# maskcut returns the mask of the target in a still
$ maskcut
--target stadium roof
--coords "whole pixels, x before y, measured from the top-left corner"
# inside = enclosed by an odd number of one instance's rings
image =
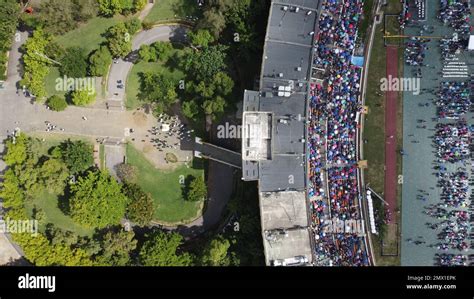
[[[311,237],[308,216],[308,204],[306,194],[305,154],[306,144],[306,124],[308,89],[308,81],[310,76],[313,50],[312,46],[314,38],[320,0],[281,0],[272,1],[264,48],[259,91],[245,91],[243,109],[243,126],[242,151],[244,160],[242,166],[244,180],[259,180],[260,207],[266,262],[269,266],[277,260],[281,262],[300,260],[303,256],[305,261],[312,262]],[[269,129],[266,142],[262,142],[262,129]],[[271,120],[270,125],[254,123],[257,118],[266,121]],[[265,155],[252,152],[258,144]],[[263,112],[265,117],[256,117]],[[261,134],[251,134],[257,131]]]

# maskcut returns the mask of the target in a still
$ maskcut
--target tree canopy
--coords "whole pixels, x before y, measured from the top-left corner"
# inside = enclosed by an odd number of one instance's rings
[[[56,111],[62,111],[66,109],[68,105],[64,97],[65,96],[55,95],[48,98],[47,103],[48,106],[51,110]]]
[[[123,22],[121,22],[116,25],[110,28],[109,29],[107,35],[107,41],[110,52],[114,58],[119,58],[117,57],[123,58],[131,52],[132,48],[131,35]]]
[[[41,2],[41,4],[38,15],[38,20],[46,32],[56,35],[60,35],[76,28],[80,22],[84,22],[97,15],[98,9],[97,1],[91,0],[75,0],[71,1],[55,0],[46,0]]]
[[[184,69],[188,72],[194,77],[196,81],[210,80],[216,74],[226,68],[225,60],[227,55],[225,51],[229,48],[227,46],[219,45],[218,45],[205,48],[201,51],[194,51],[185,57],[184,62]]]
[[[223,238],[223,237],[219,236],[219,237],[212,239],[206,246],[203,251],[200,261],[201,265],[206,266],[229,266],[231,263],[231,258],[228,252],[231,244],[229,240]]]
[[[86,77],[88,64],[87,63],[87,53],[83,48],[79,47],[71,47],[66,50],[64,55],[61,60],[61,64],[60,69],[61,75],[70,77],[71,78],[82,78]]]
[[[131,259],[130,254],[136,249],[137,245],[137,240],[135,239],[135,235],[133,231],[126,231],[120,228],[114,228],[104,234],[101,238],[100,242],[101,252],[96,256],[96,260],[99,265],[118,266],[124,266],[131,265]]]
[[[177,101],[178,97],[176,90],[177,84],[172,80],[160,73],[147,72],[145,73],[141,73],[141,80],[140,92],[139,97],[143,100],[147,102],[155,104],[155,112],[160,113],[167,109],[173,104]]]
[[[90,92],[92,91],[85,89],[81,89],[83,90],[76,90],[71,93],[72,103],[77,106],[86,106],[92,104],[95,100],[96,96],[95,92]]]
[[[124,215],[128,199],[121,192],[121,187],[116,180],[104,171],[89,171],[87,175],[78,178],[76,183],[70,185],[72,196],[69,203],[71,215],[74,221],[85,226],[90,227],[102,228],[109,225],[118,224]]]
[[[18,25],[18,21],[20,10],[19,4],[14,0],[0,0],[0,18],[1,22],[0,27],[0,80],[5,80],[6,64],[6,52],[10,49],[15,31]]]
[[[89,71],[90,75],[100,77],[106,75],[108,71],[109,67],[112,62],[112,56],[109,50],[106,46],[100,46],[100,48],[94,51],[92,55],[89,58]]]
[[[197,201],[204,200],[207,196],[207,189],[203,176],[199,176],[197,177],[193,177],[190,182],[189,185],[187,192],[187,200],[192,201]]]
[[[145,266],[192,266],[193,258],[190,254],[185,252],[179,253],[179,248],[182,243],[183,237],[177,233],[173,232],[166,233],[161,231],[156,231],[145,236],[146,241],[144,243],[139,252],[139,259],[141,264]]]
[[[23,79],[20,84],[25,85],[28,90],[39,99],[43,98],[47,95],[44,83],[46,77],[49,71],[49,67],[50,63],[47,59],[43,57],[46,47],[51,40],[51,36],[45,34],[42,29],[36,29],[30,39],[29,37],[24,45],[24,53],[23,58],[24,66]]]
[[[91,144],[85,142],[80,140],[76,141],[72,141],[69,139],[61,143],[60,148],[62,158],[66,164],[71,173],[74,174],[84,171],[91,167],[93,164],[93,149]]]
[[[154,212],[154,207],[152,198],[149,194],[144,192],[137,184],[126,184],[123,188],[123,193],[130,199],[127,209],[126,214],[127,218],[133,222],[143,226],[149,224],[153,218]]]

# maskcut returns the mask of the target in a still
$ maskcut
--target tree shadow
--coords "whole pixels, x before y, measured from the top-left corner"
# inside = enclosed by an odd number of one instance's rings
[[[185,200],[187,200],[190,189],[190,184],[195,178],[194,176],[190,175],[188,175],[185,179],[181,189],[182,198]]]

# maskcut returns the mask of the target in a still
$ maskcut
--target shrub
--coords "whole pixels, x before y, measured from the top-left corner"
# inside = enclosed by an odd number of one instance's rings
[[[55,95],[54,95],[47,100],[47,104],[50,109],[54,111],[62,111],[66,109],[68,105],[64,97],[63,96]]]

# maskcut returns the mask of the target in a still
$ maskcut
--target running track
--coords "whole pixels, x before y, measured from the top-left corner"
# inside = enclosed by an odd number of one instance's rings
[[[388,204],[388,209],[391,213],[391,218],[389,223],[393,223],[394,221],[397,200],[396,199],[397,175],[397,151],[397,121],[398,91],[387,91],[386,94],[385,129],[386,140],[385,151],[385,164],[386,168],[385,173],[385,187],[384,194],[385,200]],[[386,72],[387,78],[398,78],[398,47],[387,46],[386,53]]]

